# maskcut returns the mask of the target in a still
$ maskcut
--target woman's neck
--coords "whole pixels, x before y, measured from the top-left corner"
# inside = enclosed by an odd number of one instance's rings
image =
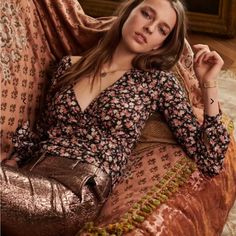
[[[135,54],[131,53],[125,49],[125,47],[121,44],[119,44],[116,49],[112,57],[111,63],[109,63],[109,65],[107,67],[108,70],[120,70],[120,69],[124,70],[128,70],[132,68],[132,61],[135,56]]]

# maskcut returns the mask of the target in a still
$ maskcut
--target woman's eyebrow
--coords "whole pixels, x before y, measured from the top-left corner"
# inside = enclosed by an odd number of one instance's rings
[[[167,23],[163,22],[160,24],[165,27],[170,31],[171,29],[169,25]]]
[[[154,8],[150,6],[146,6],[145,8],[150,11],[153,13],[151,14],[157,15],[157,13]]]
[[[158,14],[154,8],[150,6],[146,6],[147,10],[151,11],[153,15],[154,14],[156,16],[158,16]],[[166,22],[162,21],[161,24],[170,30],[171,28]]]

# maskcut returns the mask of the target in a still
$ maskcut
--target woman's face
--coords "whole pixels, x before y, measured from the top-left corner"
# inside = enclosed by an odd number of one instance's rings
[[[145,0],[135,8],[130,14],[128,18],[124,24],[122,30],[122,36],[121,43],[126,49],[135,54],[149,52],[149,51],[157,49],[162,46],[163,43],[174,27],[176,23],[176,13],[175,11],[167,0]]]

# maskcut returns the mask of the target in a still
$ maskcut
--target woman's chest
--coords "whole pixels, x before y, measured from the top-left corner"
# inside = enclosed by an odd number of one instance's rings
[[[57,94],[55,96],[51,107],[53,107],[52,114],[55,118],[63,120],[66,122],[78,122],[78,120],[85,120],[88,122],[98,123],[106,125],[107,123],[115,125],[121,125],[123,121],[127,122],[129,120],[137,121],[144,117],[149,113],[156,109],[155,102],[158,93],[156,85],[147,81],[135,79],[136,78],[123,77],[102,91],[91,100],[87,106],[82,109],[75,92],[73,87],[71,86]]]

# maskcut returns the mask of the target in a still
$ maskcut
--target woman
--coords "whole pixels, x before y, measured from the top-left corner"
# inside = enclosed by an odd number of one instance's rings
[[[185,16],[184,9],[180,1],[162,0],[131,0],[125,5],[111,29],[97,47],[92,49],[72,65],[73,59],[67,57],[63,59],[52,82],[47,98],[47,104],[36,134],[30,133],[27,124],[18,130],[14,138],[16,151],[11,160],[5,162],[6,165],[22,165],[22,169],[16,169],[5,166],[2,169],[2,227],[7,232],[13,232],[17,235],[35,234],[44,235],[72,235],[86,222],[95,218],[99,212],[112,187],[117,183],[124,170],[129,156],[134,147],[147,120],[153,112],[160,112],[165,116],[166,120],[177,139],[189,156],[195,160],[200,170],[205,174],[211,176],[218,174],[222,167],[225,153],[229,142],[229,137],[220,120],[220,113],[218,103],[216,78],[223,64],[221,57],[204,45],[195,45],[195,70],[202,87],[204,97],[205,113],[205,118],[203,126],[199,125],[195,117],[180,85],[174,75],[165,71],[172,68],[178,60],[182,52],[185,35]]]

